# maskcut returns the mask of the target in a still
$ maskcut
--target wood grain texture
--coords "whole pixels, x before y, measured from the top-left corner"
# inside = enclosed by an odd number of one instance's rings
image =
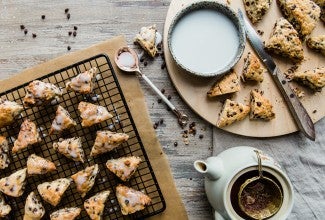
[[[4,79],[14,75],[24,69],[64,54],[68,52],[67,47],[71,46],[71,51],[82,49],[117,35],[124,34],[130,46],[137,48],[133,43],[133,38],[142,26],[156,24],[158,31],[162,32],[170,0],[161,0],[139,0],[123,1],[119,0],[109,1],[102,0],[90,1],[83,0],[77,1],[67,0],[41,1],[31,0],[27,1],[17,0],[15,1],[1,1],[0,8],[0,79]],[[141,63],[142,69],[158,88],[165,88],[165,95],[171,95],[171,101],[180,109],[188,114],[191,122],[196,122],[197,135],[189,135],[189,145],[184,144],[182,133],[184,129],[180,128],[172,112],[168,111],[165,105],[157,102],[158,98],[150,88],[140,79],[146,97],[147,105],[153,123],[163,119],[163,124],[156,129],[158,137],[162,146],[162,150],[168,157],[178,190],[186,207],[190,219],[212,219],[212,212],[204,192],[203,177],[194,171],[192,164],[197,159],[204,159],[212,154],[212,130],[211,126],[191,111],[178,95],[170,80],[166,69],[160,69],[163,62],[162,57],[158,57],[153,60],[147,60],[147,66]],[[69,36],[68,32],[73,30],[74,25],[78,27],[77,37]],[[65,8],[69,8],[71,16],[68,21],[64,12]],[[28,30],[26,37],[20,29],[22,23]],[[41,15],[46,15],[45,21],[41,19]],[[36,38],[32,38],[32,33],[38,34]],[[198,138],[200,134],[204,135],[203,139]],[[177,147],[174,146],[174,141],[178,143]]]

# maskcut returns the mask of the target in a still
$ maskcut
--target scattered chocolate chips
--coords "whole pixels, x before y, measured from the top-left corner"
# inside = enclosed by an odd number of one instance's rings
[[[69,46],[67,46],[67,50],[70,51],[71,49],[71,47]]]
[[[74,38],[75,36],[76,38],[77,33],[75,30],[73,33]]]
[[[24,31],[25,36],[26,34],[27,36],[28,31],[26,28]]]
[[[47,17],[44,15],[42,15],[41,18],[43,20]]]
[[[69,20],[71,16],[70,13],[67,13],[66,18],[67,16],[68,21]]]
[[[24,25],[20,25],[20,29],[23,30],[25,29],[25,26]]]
[[[36,38],[37,36],[34,32],[32,35],[33,38]]]
[[[174,142],[174,147],[177,147],[178,146],[178,142]]]
[[[65,11],[66,15],[69,11],[69,8],[66,8]]]
[[[74,30],[78,30],[78,27],[76,26],[74,26]]]

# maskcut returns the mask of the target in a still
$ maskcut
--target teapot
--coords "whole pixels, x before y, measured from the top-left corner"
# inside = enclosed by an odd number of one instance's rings
[[[247,146],[239,146],[237,147],[230,148],[213,157],[210,157],[206,160],[196,160],[194,163],[194,168],[200,173],[204,174],[205,178],[205,189],[207,196],[209,202],[215,211],[214,215],[215,220],[236,219],[248,219],[248,217],[243,210],[239,207],[238,196],[241,186],[249,179],[255,176],[258,176],[258,162],[261,162],[264,175],[273,180],[281,189],[283,197],[281,205],[276,213],[268,219],[275,219],[279,220],[287,218],[291,211],[293,206],[294,196],[293,187],[289,179],[280,166],[275,160],[261,151],[255,148]],[[256,150],[260,156],[259,161],[256,155]]]

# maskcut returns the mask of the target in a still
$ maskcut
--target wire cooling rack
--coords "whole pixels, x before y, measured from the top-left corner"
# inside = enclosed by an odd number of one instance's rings
[[[98,164],[100,170],[94,186],[84,199],[76,190],[74,183],[69,186],[58,206],[54,207],[43,201],[46,212],[44,219],[49,219],[49,214],[56,210],[66,207],[81,207],[82,211],[78,219],[89,219],[83,207],[84,200],[103,190],[111,190],[110,195],[106,203],[104,213],[105,219],[139,219],[151,216],[162,212],[166,207],[164,199],[135,125],[115,74],[109,59],[106,54],[100,54],[42,77],[38,79],[65,88],[65,84],[78,74],[94,67],[98,68],[93,94],[85,96],[71,91],[65,91],[59,102],[45,106],[29,108],[25,108],[20,118],[12,125],[1,129],[0,135],[7,137],[11,149],[15,139],[18,135],[21,123],[27,118],[36,123],[42,138],[42,142],[21,151],[16,154],[10,154],[11,163],[8,168],[0,171],[0,178],[8,176],[14,172],[25,167],[28,156],[34,153],[55,163],[57,167],[57,171],[42,175],[28,176],[25,192],[20,198],[5,197],[12,208],[10,219],[23,219],[25,202],[26,198],[31,191],[37,192],[37,185],[43,182],[65,177],[69,177],[73,174],[91,165]],[[143,210],[127,216],[122,215],[115,193],[115,187],[120,183],[146,193],[153,202]],[[109,130],[129,134],[129,140],[111,152],[92,158],[90,152],[98,130]],[[142,161],[134,176],[126,183],[122,182],[106,168],[105,164],[108,159],[131,155],[142,157]],[[80,101],[87,101],[98,105],[105,106],[114,117],[109,120],[88,128],[82,128],[77,108]],[[62,138],[69,138],[72,137],[81,137],[84,151],[86,156],[85,163],[75,162],[64,157],[53,149],[52,143]],[[59,135],[48,135],[58,104],[68,110],[73,119],[77,122],[77,126]],[[27,83],[1,94],[0,97],[21,104],[26,93],[25,87],[29,84]]]

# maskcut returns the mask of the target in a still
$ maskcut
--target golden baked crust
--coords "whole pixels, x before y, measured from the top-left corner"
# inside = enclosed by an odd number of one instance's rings
[[[315,36],[308,38],[307,42],[307,46],[312,49],[323,54],[325,57],[325,35],[318,35],[320,36]]]
[[[151,202],[151,199],[145,194],[141,192],[136,190],[120,184],[116,188],[116,196],[120,206],[122,214],[125,215],[131,214],[144,209],[147,204],[148,206]]]
[[[252,89],[251,94],[250,108],[251,107],[250,119],[260,119],[268,121],[274,118],[275,118],[275,114],[273,111],[273,107],[270,101],[264,97],[263,98],[262,93]]]
[[[269,51],[276,54],[281,55],[281,56],[290,58],[292,61],[296,62],[300,62],[302,61],[304,57],[302,43],[299,38],[297,32],[289,22],[284,18],[279,18],[276,22],[270,37],[265,44],[265,48]]]
[[[45,174],[52,171],[56,170],[56,167],[54,163],[50,161],[38,156],[34,154],[33,154],[29,156],[27,162],[27,172],[29,175],[40,174]]]
[[[62,179],[58,179],[51,182],[45,182],[37,186],[38,191],[43,200],[54,206],[58,205],[61,200],[62,196],[69,186],[71,182],[71,179],[65,178],[60,178]]]
[[[130,178],[135,172],[141,162],[142,161],[140,157],[132,156],[128,156],[130,157],[120,157],[122,158],[108,160],[106,164],[107,168],[123,181],[128,181]]]
[[[84,203],[84,207],[90,218],[90,219],[95,220],[101,220],[102,218],[103,213],[105,205],[105,203],[111,191],[107,190],[105,191],[100,192],[86,200]]]
[[[310,35],[316,26],[317,22],[319,21],[320,13],[320,7],[312,1],[310,0],[277,0],[279,6],[286,19],[289,21],[298,32],[301,39],[305,39],[306,36]]]
[[[263,66],[260,61],[256,55],[250,52],[249,52],[245,60],[243,71],[243,81],[247,81],[248,80],[252,81],[261,82],[264,80],[264,73],[266,70]]]
[[[105,107],[86,102],[80,102],[78,106],[78,110],[80,111],[80,116],[82,119],[82,126],[85,127],[89,127],[95,124],[100,123],[109,119],[113,117],[108,111]]]
[[[60,142],[54,142],[53,144],[53,148],[57,151],[62,154],[66,157],[75,161],[78,162],[78,161],[84,163],[84,159],[85,157],[84,152],[82,147],[81,138],[79,137],[75,137],[71,138],[65,139],[58,141]]]
[[[139,43],[142,48],[152,57],[156,57],[155,56],[158,50],[155,44],[156,42],[156,34],[157,30],[156,29],[156,25],[151,25],[153,26],[143,27],[142,27],[139,33],[140,34],[137,34],[135,38],[135,42]]]
[[[12,149],[12,152],[15,153],[19,151],[37,143],[41,142],[41,139],[35,123],[34,123],[28,119],[25,119],[25,120],[22,124],[19,132],[17,140],[15,140],[14,145]]]
[[[18,103],[6,100],[0,98],[0,128],[2,128],[9,125],[13,123],[23,110],[23,106],[18,104]]]
[[[207,93],[208,97],[213,97],[222,95],[236,92],[240,90],[239,80],[235,70],[232,69],[231,71],[220,79],[216,81],[209,91]]]
[[[64,208],[56,211],[52,213],[51,212],[50,219],[53,220],[73,220],[80,215],[81,209],[81,208],[76,207],[73,207],[69,208]]]
[[[20,170],[19,170],[10,175],[10,176],[0,179],[0,191],[7,195],[14,197],[20,197],[23,193],[25,188],[26,180],[26,174],[27,169],[25,168]]]
[[[0,192],[0,218],[6,217],[9,213],[10,213],[11,209],[10,205],[9,205],[6,203],[4,198],[2,194]]]
[[[295,72],[292,79],[303,84],[304,85],[308,86],[311,89],[315,91],[321,91],[322,89],[325,85],[325,67],[320,67],[322,68],[317,68],[310,70],[309,70],[302,72]]]
[[[49,133],[51,134],[55,133],[59,133],[70,128],[74,126],[76,126],[76,122],[72,119],[68,111],[61,106],[59,105],[57,109],[55,118],[52,123],[51,128]]]
[[[243,120],[249,113],[250,111],[250,107],[247,105],[242,104],[238,102],[227,99],[225,102],[221,111],[219,114],[219,118],[217,122],[217,126],[220,127],[228,126],[229,125],[234,123],[234,122]]]
[[[88,167],[85,169],[78,172],[71,176],[71,177],[75,183],[77,191],[80,193],[81,193],[81,197],[85,197],[87,193],[93,186],[95,182],[96,177],[99,171],[98,164],[95,164],[95,165]]]
[[[97,69],[96,67],[92,67],[92,68],[84,72],[79,74],[75,77],[71,79],[71,81],[66,83],[66,86],[67,90],[71,90],[82,94],[88,94],[92,92],[93,91],[94,83],[93,83]]]
[[[129,137],[127,134],[123,133],[119,133],[108,131],[97,131],[97,133],[95,141],[91,151],[91,156],[96,156],[110,151],[114,149],[124,142],[126,142],[127,141]]]
[[[243,1],[247,15],[252,22],[254,24],[261,20],[262,18],[266,13],[270,7],[272,0],[243,0]]]
[[[25,207],[24,220],[40,220],[44,215],[45,214],[45,210],[41,202],[37,197],[34,192],[31,192],[26,199]]]
[[[4,169],[8,167],[10,162],[9,155],[8,156],[9,150],[8,142],[5,137],[1,136],[0,137],[0,169]]]

